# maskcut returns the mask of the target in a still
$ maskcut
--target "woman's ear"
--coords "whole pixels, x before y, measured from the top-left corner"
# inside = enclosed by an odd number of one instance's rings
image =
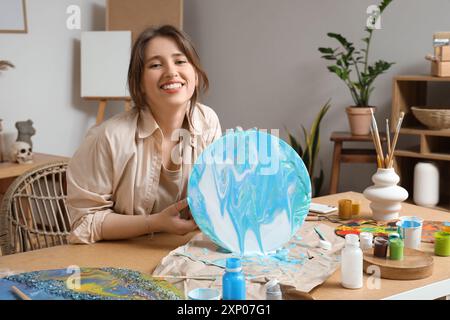
[[[195,76],[195,86],[198,87],[199,83],[198,74],[196,71]]]

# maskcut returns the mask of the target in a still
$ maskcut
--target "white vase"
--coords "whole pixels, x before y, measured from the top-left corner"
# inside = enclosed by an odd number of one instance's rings
[[[393,168],[384,169],[382,168],[378,168],[376,173],[371,177],[374,185],[365,189],[363,193],[366,198],[371,201],[370,208],[372,209],[373,219],[379,221],[385,221],[398,219],[401,208],[401,203],[408,198],[408,192],[403,188],[396,184],[401,180]]]
[[[434,163],[428,162],[419,162],[415,165],[414,172],[414,181],[413,196],[414,202],[418,205],[428,207],[432,207],[437,205],[439,201],[439,171],[437,167]]]

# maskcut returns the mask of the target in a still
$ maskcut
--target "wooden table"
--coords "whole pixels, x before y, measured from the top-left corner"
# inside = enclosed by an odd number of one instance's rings
[[[69,160],[69,158],[65,157],[46,154],[40,153],[33,153],[33,163],[29,164],[23,164],[8,162],[0,162],[0,202],[2,197],[5,192],[14,179],[29,170],[40,165],[56,161],[62,161]]]
[[[348,132],[333,132],[331,135],[330,140],[334,142],[334,147],[331,174],[329,193],[334,195],[338,191],[340,168],[341,163],[377,163],[375,151],[371,135],[353,135]],[[363,142],[371,144],[371,148],[353,148],[343,147],[344,142],[349,143]],[[386,133],[380,132],[380,137],[381,143],[387,142]]]
[[[66,245],[7,256],[0,257],[0,275],[5,275],[8,271],[21,272],[50,269],[65,268],[71,265],[90,267],[106,267],[104,266],[128,268],[151,274],[162,258],[175,248],[186,243],[195,233],[184,236],[177,236],[165,234],[157,234],[152,239],[148,236],[125,241],[101,242],[91,245]],[[442,257],[434,256],[434,273],[427,279],[404,281],[381,279],[381,289],[371,289],[366,286],[371,280],[370,276],[364,275],[364,288],[356,290],[343,289],[340,284],[340,270],[336,271],[325,283],[317,287],[310,292],[314,299],[409,299],[413,298],[424,299],[434,299],[450,294],[450,257]],[[439,220],[450,220],[450,214],[439,211],[427,209],[404,203],[402,215],[416,215],[426,219]],[[350,198],[361,200],[363,218],[368,216],[369,212],[368,201],[359,193],[349,192],[314,199],[313,202],[336,205],[339,198]],[[433,254],[433,245],[422,243],[422,250]],[[332,225],[328,222],[322,222]]]

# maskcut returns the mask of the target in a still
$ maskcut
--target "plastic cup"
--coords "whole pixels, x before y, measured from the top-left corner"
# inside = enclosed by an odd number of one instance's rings
[[[450,256],[450,233],[444,232],[436,232],[435,234],[434,232],[435,242],[435,249],[434,251],[436,255],[441,256]]]
[[[189,290],[188,296],[189,300],[220,300],[221,297],[220,292],[218,289],[210,288],[197,288],[190,291]]]
[[[422,232],[423,219],[418,217],[408,216],[400,217],[400,220],[396,224],[398,228],[398,232],[403,240],[405,248],[419,249],[420,247]]]

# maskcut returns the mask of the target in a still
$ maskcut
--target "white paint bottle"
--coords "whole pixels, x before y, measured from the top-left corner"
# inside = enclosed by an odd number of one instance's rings
[[[359,239],[358,235],[352,234],[347,234],[345,237],[345,246],[342,250],[341,257],[341,283],[343,287],[351,289],[357,289],[362,288],[363,284],[363,254],[359,244]]]

